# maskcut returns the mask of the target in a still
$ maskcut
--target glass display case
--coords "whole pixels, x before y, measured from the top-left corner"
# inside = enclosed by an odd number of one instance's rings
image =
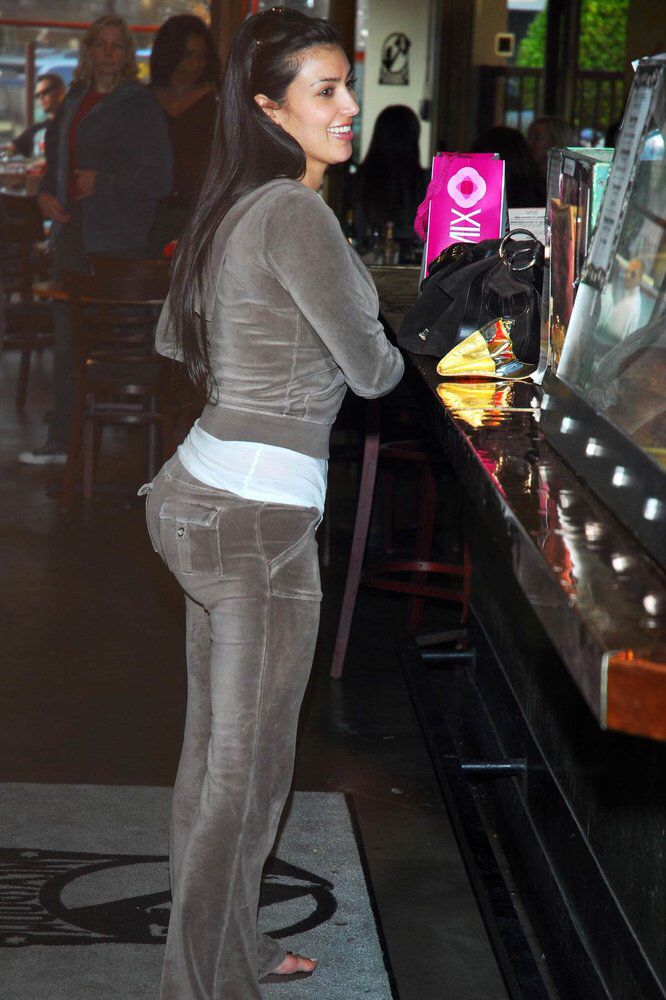
[[[551,357],[552,369],[543,382],[546,396],[542,422],[545,435],[661,562],[666,552],[666,56],[639,61],[597,224],[583,269],[568,326]]]
[[[612,162],[614,150],[605,148],[597,149],[564,147],[552,149],[549,153],[546,210],[546,245],[547,273],[544,277],[544,320],[547,325],[548,354],[551,365],[558,365],[575,298],[576,291],[593,232],[596,225]]]

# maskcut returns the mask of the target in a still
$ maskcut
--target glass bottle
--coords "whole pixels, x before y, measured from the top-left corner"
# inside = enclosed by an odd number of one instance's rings
[[[367,267],[382,265],[383,261],[383,255],[382,251],[380,229],[368,227],[366,231],[366,236],[362,258]]]
[[[347,240],[352,247],[357,248],[357,241],[354,230],[354,213],[352,209],[349,209],[346,213],[343,228],[344,234]]]
[[[382,263],[386,266],[394,266],[399,263],[400,249],[398,242],[394,239],[394,222],[388,221],[385,226],[384,235],[381,246],[382,256]]]

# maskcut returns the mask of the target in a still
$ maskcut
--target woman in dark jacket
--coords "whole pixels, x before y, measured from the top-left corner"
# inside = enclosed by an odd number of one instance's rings
[[[133,40],[125,22],[118,16],[104,16],[95,21],[83,38],[73,84],[47,134],[47,168],[37,200],[45,217],[53,221],[51,241],[56,282],[64,271],[90,273],[89,254],[101,254],[140,258],[148,255],[148,235],[154,220],[156,203],[171,190],[172,158],[164,116],[152,93],[138,82]],[[19,460],[27,464],[65,463],[74,399],[72,341],[66,304],[55,305],[54,412],[45,446],[19,455]]]

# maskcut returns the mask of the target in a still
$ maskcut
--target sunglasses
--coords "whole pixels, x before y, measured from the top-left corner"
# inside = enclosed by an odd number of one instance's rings
[[[55,92],[59,89],[56,85],[52,85],[49,87],[45,88],[40,91],[36,91],[34,95],[36,99],[39,99],[46,96],[51,93]]]

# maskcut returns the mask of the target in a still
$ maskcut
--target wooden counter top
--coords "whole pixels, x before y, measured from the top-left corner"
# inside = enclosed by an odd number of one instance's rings
[[[465,490],[490,528],[543,627],[602,727],[657,739],[666,740],[666,577],[636,540],[545,440],[539,426],[542,389],[530,383],[443,381],[435,370],[437,359],[408,354],[410,366],[424,392],[437,435]],[[373,268],[383,317],[394,331],[418,292],[418,270],[414,268]]]

